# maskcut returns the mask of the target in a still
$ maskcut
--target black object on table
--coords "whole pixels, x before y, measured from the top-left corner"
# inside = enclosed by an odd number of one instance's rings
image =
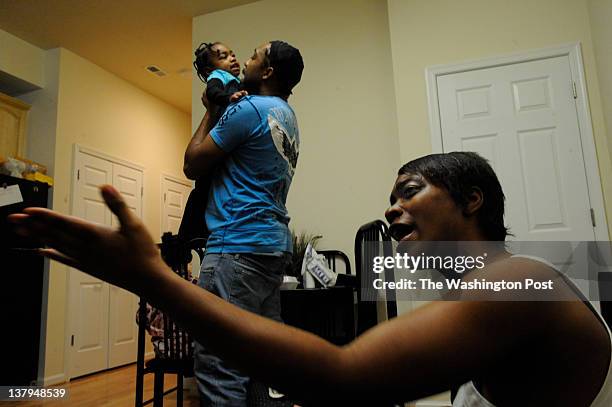
[[[38,371],[44,272],[44,259],[25,250],[15,250],[15,248],[28,249],[42,246],[34,239],[17,236],[7,220],[7,215],[20,212],[27,206],[47,207],[48,184],[16,178],[0,174],[0,188],[18,185],[24,202],[0,206],[0,295],[5,308],[1,315],[0,324],[3,331],[0,350],[4,364],[0,374],[0,385],[32,385],[37,379]]]

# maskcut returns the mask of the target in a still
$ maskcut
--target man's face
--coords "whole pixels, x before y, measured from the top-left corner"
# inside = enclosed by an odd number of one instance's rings
[[[269,43],[265,43],[255,49],[253,55],[245,62],[243,72],[243,83],[244,89],[248,91],[251,94],[258,94],[260,87],[265,75],[269,74],[270,70],[268,58],[267,56],[269,52],[271,44]]]

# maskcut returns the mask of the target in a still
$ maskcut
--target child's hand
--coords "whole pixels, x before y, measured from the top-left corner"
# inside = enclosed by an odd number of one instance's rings
[[[244,91],[240,91],[233,93],[230,97],[230,102],[233,103],[237,101],[241,98],[248,95],[248,92],[243,90]]]

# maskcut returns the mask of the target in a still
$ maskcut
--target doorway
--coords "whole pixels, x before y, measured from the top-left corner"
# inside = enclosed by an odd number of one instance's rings
[[[130,363],[136,361],[137,343],[137,327],[135,321],[138,300],[136,296],[124,290],[71,268],[69,273],[68,318],[67,340],[69,375],[72,378]],[[110,227],[118,227],[118,222],[105,204],[100,195],[98,187],[104,184],[113,185],[124,197],[129,208],[140,218],[142,217],[143,199],[143,167],[76,145],[74,151],[74,160],[71,215]]]

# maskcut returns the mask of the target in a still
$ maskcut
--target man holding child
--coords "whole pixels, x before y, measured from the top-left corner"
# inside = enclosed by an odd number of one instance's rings
[[[285,269],[292,251],[292,242],[288,227],[289,218],[285,204],[297,161],[299,150],[299,133],[295,115],[287,100],[293,88],[301,79],[303,63],[299,50],[283,41],[273,41],[257,47],[243,69],[243,89],[248,95],[229,105],[214,128],[208,110],[185,151],[184,172],[191,179],[206,177],[212,178],[205,218],[210,232],[198,284],[206,290],[244,309],[272,319],[280,321],[280,287]],[[202,406],[246,406],[248,377],[209,352],[202,344],[195,343],[195,369]],[[203,102],[208,109],[208,99],[203,95]]]

